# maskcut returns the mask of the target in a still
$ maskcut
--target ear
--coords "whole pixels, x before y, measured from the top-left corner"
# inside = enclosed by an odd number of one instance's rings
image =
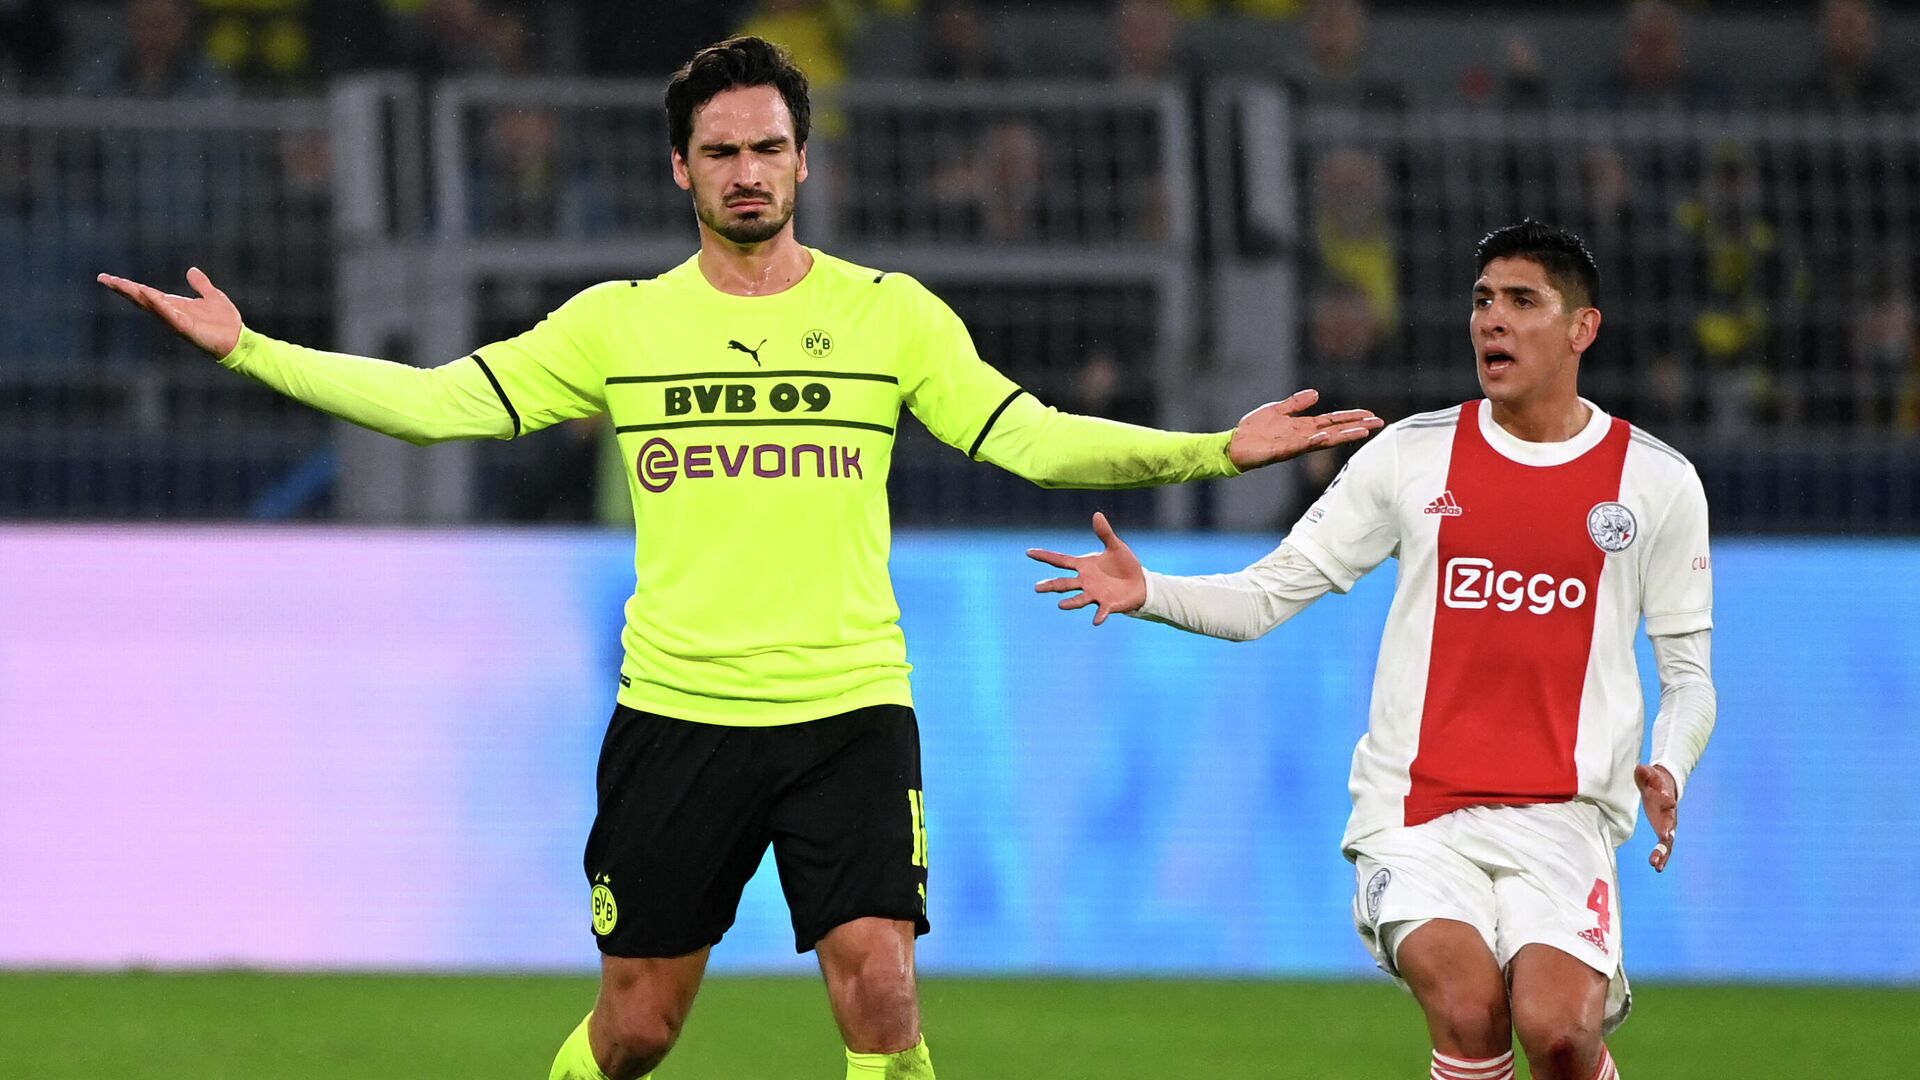
[[[674,181],[680,189],[690,191],[692,186],[690,173],[686,159],[678,149],[673,149],[671,153],[672,172]]]
[[[807,149],[803,144],[798,151],[798,165],[796,175],[796,183],[803,182],[808,178]]]
[[[1568,334],[1569,346],[1576,355],[1581,355],[1595,343],[1602,321],[1602,314],[1597,307],[1588,306],[1577,310],[1574,314],[1569,326]]]

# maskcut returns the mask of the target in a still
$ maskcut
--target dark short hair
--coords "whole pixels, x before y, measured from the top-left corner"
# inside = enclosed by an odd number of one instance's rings
[[[756,36],[735,36],[700,50],[670,78],[665,95],[671,145],[683,158],[687,155],[695,111],[723,91],[741,87],[773,86],[780,92],[793,119],[796,146],[805,147],[810,129],[809,82],[786,48]]]
[[[1503,258],[1524,258],[1539,264],[1570,309],[1597,305],[1599,294],[1599,275],[1594,259],[1582,238],[1569,231],[1530,218],[1485,234],[1476,247],[1477,269],[1482,273],[1490,262]]]

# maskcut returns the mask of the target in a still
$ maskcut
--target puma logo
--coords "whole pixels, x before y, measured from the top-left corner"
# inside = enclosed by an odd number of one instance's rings
[[[758,353],[768,339],[764,339],[754,347],[750,348],[736,340],[729,340],[728,345],[729,349],[744,352],[751,356],[757,366],[762,366]]]

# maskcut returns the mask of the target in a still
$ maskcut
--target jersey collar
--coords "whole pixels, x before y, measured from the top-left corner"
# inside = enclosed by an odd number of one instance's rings
[[[1582,397],[1581,401],[1590,408],[1590,418],[1586,425],[1571,438],[1560,442],[1537,443],[1520,439],[1499,426],[1492,418],[1492,401],[1483,399],[1477,411],[1480,431],[1484,439],[1494,450],[1510,460],[1529,466],[1556,466],[1572,461],[1600,443],[1608,432],[1612,418],[1592,402]]]

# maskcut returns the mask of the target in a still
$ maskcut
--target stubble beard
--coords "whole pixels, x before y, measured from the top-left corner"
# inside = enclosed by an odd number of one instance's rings
[[[793,199],[775,201],[770,209],[753,218],[733,218],[725,204],[708,207],[697,205],[697,213],[702,223],[715,233],[733,244],[744,245],[758,244],[771,239],[787,226],[794,213],[795,203]]]

